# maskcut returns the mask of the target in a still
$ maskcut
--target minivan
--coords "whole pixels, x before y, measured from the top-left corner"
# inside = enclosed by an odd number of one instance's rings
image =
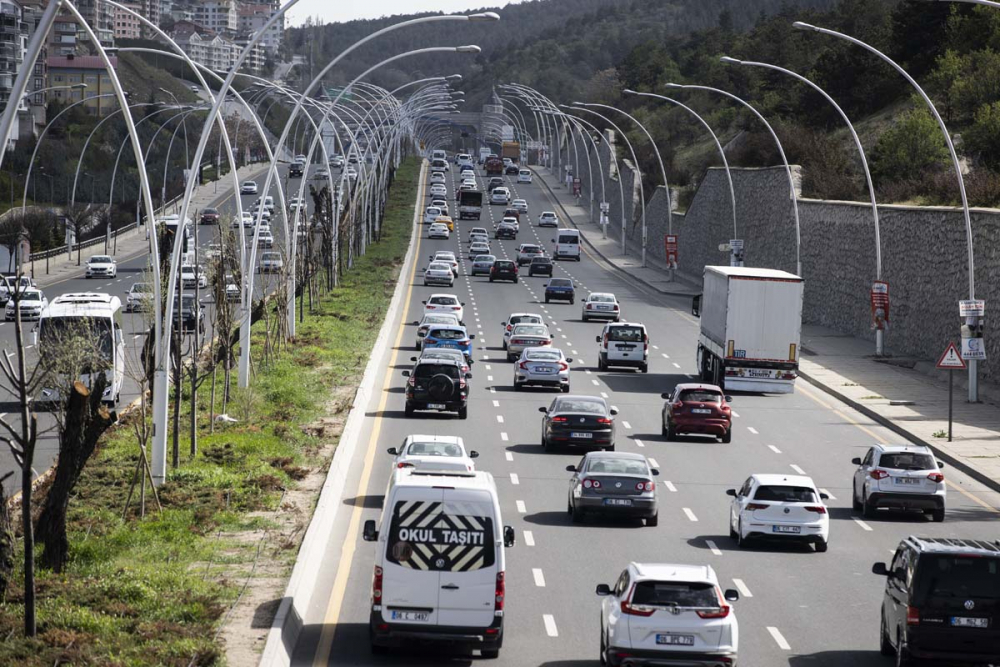
[[[556,244],[553,256],[554,259],[572,259],[576,261],[581,261],[580,239],[580,235],[579,231],[572,229],[560,229],[557,233],[557,237],[551,241]]]
[[[648,372],[648,357],[649,339],[644,325],[640,323],[615,322],[606,324],[602,333],[596,337],[599,347],[598,370],[606,371],[613,366],[637,367],[643,373]]]
[[[364,523],[363,539],[376,545],[370,600],[369,636],[373,654],[383,654],[393,646],[412,647],[414,642],[441,642],[479,650],[483,658],[497,658],[503,642],[505,598],[505,548],[515,546],[514,528],[503,525],[496,485],[491,474],[481,471],[465,471],[398,468],[390,485],[378,523],[372,519]]]

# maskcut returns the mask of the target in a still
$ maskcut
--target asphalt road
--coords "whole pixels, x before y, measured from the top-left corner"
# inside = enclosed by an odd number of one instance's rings
[[[321,572],[294,656],[295,665],[463,665],[480,659],[437,649],[409,649],[378,658],[370,654],[366,626],[375,545],[361,541],[360,526],[365,519],[377,519],[392,461],[385,448],[399,445],[408,433],[456,435],[481,453],[476,466],[496,476],[505,523],[515,526],[519,543],[508,551],[505,644],[495,665],[569,667],[598,664],[599,600],[594,593],[596,583],[613,583],[629,561],[712,564],[724,587],[739,588],[743,596],[734,608],[740,622],[740,663],[751,667],[793,666],[836,667],[888,665],[878,654],[879,607],[885,580],[870,573],[872,562],[888,560],[899,541],[908,534],[948,537],[995,538],[1000,498],[953,469],[944,470],[950,484],[947,522],[938,525],[921,516],[893,514],[866,521],[851,508],[852,459],[875,442],[900,442],[898,437],[800,381],[791,396],[737,394],[732,444],[691,437],[669,444],[660,433],[661,394],[693,376],[698,327],[688,300],[652,294],[588,254],[579,262],[558,262],[555,275],[573,277],[580,297],[588,291],[613,291],[622,303],[624,319],[645,323],[651,338],[650,372],[597,372],[597,336],[601,323],[580,321],[580,304],[543,304],[544,277],[523,277],[517,285],[466,276],[468,229],[498,223],[502,208],[486,206],[482,221],[459,221],[449,241],[430,241],[422,230],[415,267],[418,271],[435,250],[455,250],[464,264],[453,291],[466,302],[466,321],[477,336],[468,420],[428,413],[405,419],[402,371],[410,366],[415,326],[427,295],[448,289],[423,287],[419,277],[409,276],[408,300],[390,338],[396,342],[368,410],[363,437],[348,474],[348,495],[327,547],[329,567]],[[617,409],[617,449],[645,454],[659,470],[660,523],[654,529],[637,522],[596,521],[574,526],[566,512],[568,464],[580,461],[580,452],[544,453],[540,445],[541,406],[549,405],[556,393],[542,389],[513,392],[513,371],[501,348],[501,322],[514,311],[541,312],[564,353],[573,358],[572,392],[606,396]],[[728,488],[738,488],[751,473],[809,474],[830,497],[830,551],[822,555],[807,547],[760,546],[740,551],[728,535]],[[491,241],[494,255],[513,258],[519,242],[536,242],[548,247],[554,231],[523,222],[517,241]],[[508,183],[516,196],[528,199],[532,222],[542,210],[554,210],[539,185]]]
[[[119,297],[124,305],[126,296],[133,283],[143,281],[148,265],[148,253],[144,253],[127,257],[118,257],[118,276],[113,279],[85,279],[85,265],[75,277],[42,287],[46,297],[51,301],[58,295],[77,292],[104,292]],[[39,428],[44,431],[37,448],[33,468],[37,476],[49,468],[58,454],[58,443],[51,414],[42,412],[40,416]],[[144,314],[123,313],[123,323],[128,349],[126,353],[127,365],[138,358],[144,341],[147,325]],[[219,183],[219,195],[210,205],[218,209],[225,224],[237,212],[232,188],[228,186],[228,178]],[[0,477],[12,470],[16,474],[6,482],[7,494],[20,487],[20,474],[8,449],[3,445],[0,449]],[[195,224],[199,251],[203,253],[218,236],[217,226]],[[0,321],[0,349],[14,350],[14,323]],[[127,373],[118,408],[126,406],[139,396],[136,384]],[[255,276],[255,293],[259,296],[264,289],[272,290],[277,285],[278,277],[273,274]],[[203,288],[200,297],[205,306],[207,333],[211,334],[213,300],[209,291]],[[273,218],[272,232],[275,240],[275,250],[284,250],[286,243],[276,214]],[[12,412],[18,408],[10,402],[9,387],[0,387],[0,409]],[[243,210],[248,210],[258,196],[242,196]],[[31,329],[36,325],[24,322],[27,342],[31,346]],[[299,180],[295,179],[289,182],[293,190],[289,197],[296,196]],[[279,174],[283,181],[287,174],[287,166],[279,166]],[[270,193],[277,202],[277,184],[273,184]],[[261,176],[258,187],[263,190],[264,180]],[[312,203],[307,194],[306,198],[311,212]],[[197,224],[197,217],[193,211],[191,217]],[[1,412],[0,417],[12,418]],[[188,289],[185,293],[193,293],[194,289]]]

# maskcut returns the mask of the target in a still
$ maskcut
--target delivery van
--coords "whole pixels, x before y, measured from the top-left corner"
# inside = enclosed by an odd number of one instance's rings
[[[551,241],[556,245],[553,254],[553,259],[572,259],[576,261],[581,261],[580,236],[579,230],[571,229],[561,229],[557,231],[557,236]]]
[[[412,647],[415,642],[445,643],[479,650],[483,658],[496,658],[502,645],[505,596],[505,548],[515,545],[514,528],[503,525],[495,482],[491,474],[481,471],[457,471],[398,468],[387,493],[379,522],[370,519],[364,523],[363,539],[376,544],[370,602],[369,634],[373,654],[384,654],[393,646]]]

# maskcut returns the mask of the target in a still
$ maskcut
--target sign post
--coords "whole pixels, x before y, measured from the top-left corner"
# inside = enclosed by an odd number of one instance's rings
[[[666,265],[668,269],[677,269],[679,256],[678,247],[678,236],[669,234],[664,236]]]
[[[610,202],[600,202],[600,222],[602,230],[602,238],[607,239],[607,227],[609,220]]]
[[[953,410],[953,378],[955,370],[964,370],[966,366],[964,359],[953,342],[950,342],[936,364],[936,368],[948,370],[949,380],[948,423],[948,442],[952,442]]]
[[[890,306],[889,287],[887,283],[882,281],[876,281],[872,284],[870,296],[872,319],[872,327],[876,332],[876,355],[881,357],[884,353],[884,330],[889,321]]]
[[[741,239],[731,239],[729,242],[729,249],[731,253],[731,262],[730,266],[735,267],[740,267],[744,266],[744,241]]]

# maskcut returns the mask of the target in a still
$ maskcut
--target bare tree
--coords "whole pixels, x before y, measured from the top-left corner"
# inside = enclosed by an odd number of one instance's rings
[[[64,217],[67,230],[72,231],[74,240],[77,245],[77,262],[79,266],[82,261],[82,248],[79,247],[85,233],[94,227],[97,222],[98,209],[88,204],[78,204],[64,209]]]

